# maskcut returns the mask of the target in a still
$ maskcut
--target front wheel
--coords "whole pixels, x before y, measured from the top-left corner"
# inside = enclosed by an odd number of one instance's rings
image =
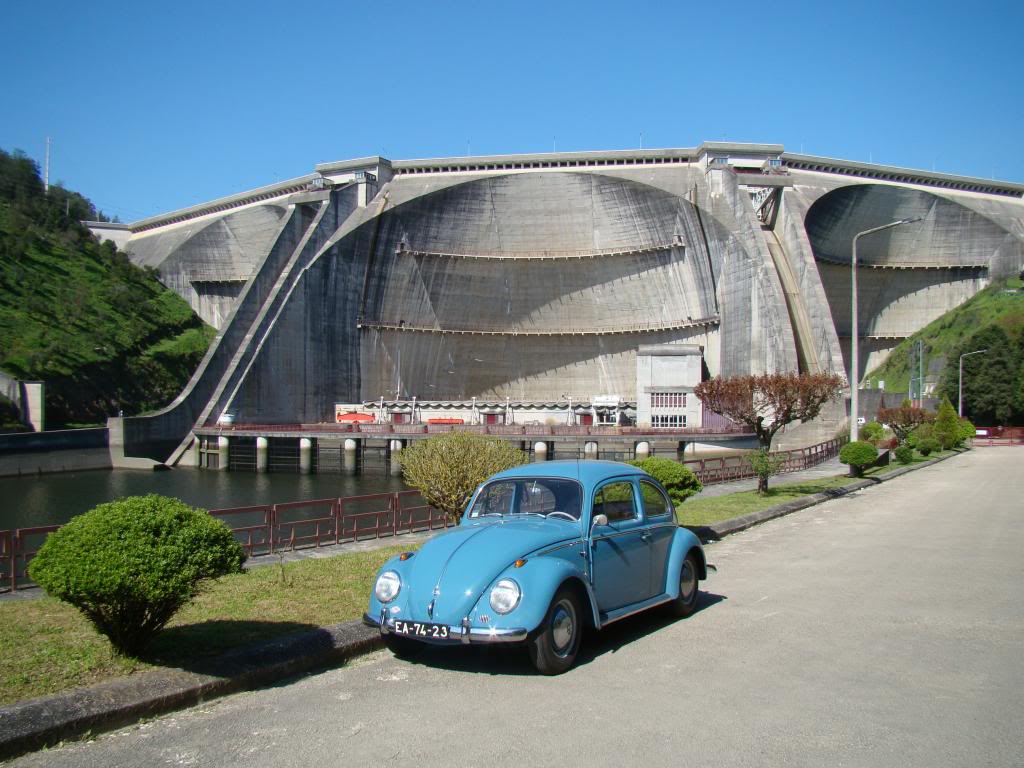
[[[579,602],[574,592],[566,587],[562,587],[555,595],[538,633],[528,644],[531,660],[539,673],[546,675],[555,675],[567,671],[574,663],[580,644],[582,633],[582,623]]]
[[[695,611],[699,592],[699,583],[698,579],[699,569],[696,555],[691,551],[686,557],[681,567],[679,579],[679,593],[677,598],[669,604],[670,612],[679,617],[688,617]]]

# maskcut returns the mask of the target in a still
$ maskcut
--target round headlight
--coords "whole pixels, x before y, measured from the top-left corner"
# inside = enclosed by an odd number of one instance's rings
[[[513,610],[517,605],[521,596],[521,592],[519,587],[516,582],[510,579],[501,579],[491,591],[489,600],[491,608],[498,614],[506,614]]]
[[[384,571],[378,578],[375,587],[375,595],[380,602],[387,603],[393,601],[398,594],[401,587],[401,580],[397,573],[393,571]]]

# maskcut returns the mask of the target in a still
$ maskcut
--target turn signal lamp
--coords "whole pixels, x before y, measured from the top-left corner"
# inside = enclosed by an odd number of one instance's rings
[[[414,556],[415,552],[403,552],[399,557],[400,561],[406,561]]]
[[[514,568],[519,568],[525,565],[527,561],[526,559],[517,559],[514,564]]]

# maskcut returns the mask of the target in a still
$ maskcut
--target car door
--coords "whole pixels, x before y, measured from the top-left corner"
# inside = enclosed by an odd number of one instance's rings
[[[600,611],[606,612],[645,600],[651,596],[649,537],[633,482],[629,480],[611,480],[595,490],[591,521],[599,514],[607,516],[608,524],[593,527],[591,540],[593,587]]]
[[[645,522],[649,535],[652,595],[662,594],[665,590],[667,579],[666,571],[671,544],[677,527],[674,515],[674,507],[664,492],[654,483],[645,479],[640,479],[639,486]]]

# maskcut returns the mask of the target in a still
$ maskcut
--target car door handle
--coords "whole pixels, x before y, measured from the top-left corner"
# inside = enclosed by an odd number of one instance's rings
[[[645,531],[640,538],[644,541],[650,541],[652,537],[650,533]]]

